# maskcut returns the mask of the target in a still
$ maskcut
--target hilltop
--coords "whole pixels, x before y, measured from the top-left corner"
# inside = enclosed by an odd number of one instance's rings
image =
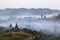
[[[16,24],[14,28],[11,23],[9,26],[9,29],[8,29],[4,31],[0,34],[0,40],[60,40],[60,35],[58,36],[57,36],[50,34],[45,34],[44,32],[40,31],[40,32],[33,30],[25,28],[21,29],[21,27],[20,29],[17,23]],[[3,29],[2,28],[2,30],[3,30]]]

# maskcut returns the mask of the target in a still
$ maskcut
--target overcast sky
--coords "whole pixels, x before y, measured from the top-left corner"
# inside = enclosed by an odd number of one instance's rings
[[[60,9],[60,0],[0,0],[0,9],[9,8],[47,8],[56,9]]]

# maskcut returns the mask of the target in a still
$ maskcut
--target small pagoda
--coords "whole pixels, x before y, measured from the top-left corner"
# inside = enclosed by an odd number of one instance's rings
[[[10,31],[13,27],[12,24],[10,24],[9,27]]]
[[[16,24],[14,28],[14,32],[16,32],[20,31],[19,27],[18,26],[17,21]]]

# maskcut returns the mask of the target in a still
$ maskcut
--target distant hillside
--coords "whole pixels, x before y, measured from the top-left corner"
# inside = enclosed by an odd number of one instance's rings
[[[60,11],[60,10],[54,10],[46,8],[44,9],[40,8],[36,9],[33,8],[29,9],[23,8],[15,9],[11,8],[13,9],[10,8],[6,8],[8,9],[0,9],[0,15],[37,15],[48,14],[59,13]]]
[[[5,9],[0,9],[0,25],[3,25],[4,23],[4,26],[8,24],[9,26],[10,23],[14,23],[14,22],[18,21],[23,23],[24,22],[33,20],[37,21],[35,20],[39,20],[36,18],[39,17],[42,15],[48,15],[48,17],[51,13],[52,15],[55,14],[59,14],[60,12],[60,10],[54,10],[46,8],[43,9],[41,8],[36,9],[32,8],[31,9],[21,8],[17,9],[13,8],[7,8]],[[30,16],[33,17],[35,16],[35,18],[30,18]],[[28,18],[27,19],[27,17],[28,17]],[[23,18],[25,19],[22,19]],[[23,21],[23,22],[22,22],[22,21]]]

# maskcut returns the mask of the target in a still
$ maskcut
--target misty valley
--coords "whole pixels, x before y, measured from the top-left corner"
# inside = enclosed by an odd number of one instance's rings
[[[30,9],[23,8],[15,9],[5,8],[7,9],[0,9],[0,40],[60,40],[60,10],[54,10],[46,8],[44,9],[41,8],[37,9],[32,8]]]

